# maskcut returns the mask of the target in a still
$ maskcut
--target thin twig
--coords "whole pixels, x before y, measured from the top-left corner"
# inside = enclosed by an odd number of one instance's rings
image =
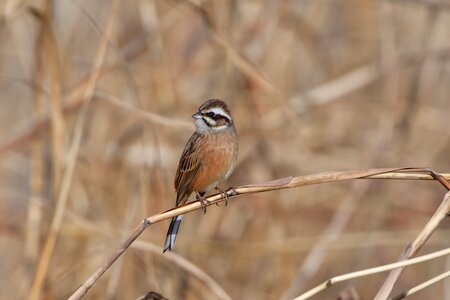
[[[150,251],[154,254],[156,254],[173,263],[185,270],[197,278],[205,284],[219,299],[226,300],[230,300],[232,299],[220,285],[210,276],[193,263],[181,256],[177,254],[172,252],[164,254],[161,252],[161,248],[154,245],[150,243],[141,241],[136,241],[131,247],[134,249],[138,249],[148,251]]]
[[[330,172],[294,177],[288,177],[260,184],[252,184],[228,189],[226,193],[229,199],[242,195],[304,186],[322,183],[353,179],[370,179],[374,176],[379,179],[382,178],[382,173],[388,179],[392,179],[393,173],[404,172],[411,170],[419,171],[421,169],[415,168],[386,168],[384,169],[374,169]],[[140,223],[129,237],[119,245],[118,249],[108,257],[106,261],[70,296],[70,300],[81,299],[94,284],[131,244],[149,225],[166,220],[178,215],[194,211],[203,207],[200,201],[194,201],[186,204],[152,216],[145,219]],[[205,200],[206,204],[210,205],[224,201],[223,195],[220,193],[209,196]],[[410,179],[434,179],[430,176],[425,178],[420,174],[416,177],[410,177]],[[428,172],[428,169],[424,168],[422,172]],[[448,180],[450,177],[443,176]],[[399,174],[394,177],[401,177]]]
[[[425,5],[434,8],[446,9],[450,9],[450,4],[448,1],[442,0],[394,0],[389,0],[389,1],[394,3],[397,2],[403,2],[407,3]]]
[[[449,277],[450,277],[450,271],[448,271],[441,274],[414,287],[393,297],[389,298],[389,300],[397,300],[401,299],[406,298],[406,297],[416,293],[419,291],[424,289]]]
[[[170,127],[186,129],[192,129],[192,123],[190,122],[165,117],[151,112],[145,111],[134,106],[125,101],[118,98],[113,95],[100,91],[95,91],[95,97],[106,101],[118,107],[123,109],[137,117],[145,120],[157,125],[163,125],[170,128]]]
[[[441,257],[450,254],[450,247],[442,250],[412,259],[407,260],[376,267],[354,272],[349,273],[337,276],[329,279],[321,284],[306,292],[294,299],[295,300],[303,300],[307,299],[328,288],[338,283],[356,278],[362,277],[379,273],[412,265],[427,261]]]
[[[40,232],[42,225],[42,207],[39,205],[43,198],[44,184],[43,176],[44,172],[44,142],[39,139],[34,139],[31,144],[30,167],[30,190],[31,194],[28,202],[27,225],[25,233],[25,243],[24,247],[25,253],[25,267],[29,270],[33,270],[39,257],[40,243],[41,243]],[[33,73],[33,79],[36,84],[44,78],[43,74],[42,47],[44,37],[43,30],[44,30],[42,22],[36,39],[34,49],[35,54],[34,58]],[[33,115],[34,117],[38,116],[40,110],[44,107],[45,97],[42,89],[34,88]],[[32,284],[33,276],[32,272],[27,272],[22,281],[22,288],[19,293],[24,298],[28,293]]]
[[[30,143],[32,138],[48,128],[50,124],[50,115],[42,111],[34,117],[24,122],[12,131],[4,138],[2,138],[0,146],[0,158],[5,155]],[[89,73],[70,91],[63,96],[66,100],[62,108],[62,113],[67,114],[76,111],[80,108],[83,103],[83,95],[87,85],[91,77]],[[103,66],[99,73],[100,78],[109,74],[113,70],[117,67],[114,65],[112,66]],[[140,52],[140,48],[136,49],[134,48],[126,55],[128,59],[134,58]],[[143,44],[141,36],[136,38],[128,44],[133,45],[139,42]]]
[[[118,248],[98,269],[86,280],[84,284],[77,289],[69,298],[69,300],[81,299],[93,285],[101,276],[120,256],[133,242],[150,224],[145,218],[135,229],[126,240],[122,242]]]
[[[400,257],[399,261],[400,261],[414,257],[436,229],[441,222],[447,217],[450,211],[450,191],[445,194],[445,195],[443,200],[441,204],[422,230],[413,242],[408,244],[403,251]],[[400,276],[404,269],[405,268],[402,268],[391,271],[389,275],[378,292],[375,298],[377,300],[382,300],[387,299],[393,288],[396,282]]]
[[[304,291],[306,283],[312,278],[321,267],[331,249],[331,245],[340,238],[344,229],[354,214],[359,202],[363,200],[368,191],[376,181],[366,181],[363,183],[354,181],[349,194],[341,203],[327,225],[319,236],[318,241],[309,249],[308,253],[296,273],[293,277],[289,286],[283,294],[281,299],[291,299]],[[370,148],[364,160],[369,162],[369,165],[377,165],[382,161],[383,151],[380,151],[392,141],[393,122],[382,122],[378,130],[378,137],[374,138],[374,143]],[[381,211],[387,208],[384,206],[377,206],[377,210],[371,219],[373,223],[379,218],[375,217],[381,213]]]
[[[106,27],[105,34],[102,39],[96,55],[92,72],[83,96],[83,105],[75,125],[74,132],[74,136],[68,152],[68,162],[61,183],[61,188],[57,200],[55,212],[52,221],[50,232],[45,243],[30,293],[30,299],[36,300],[40,298],[40,294],[45,280],[52,255],[54,250],[61,225],[71,185],[80,145],[87,113],[99,75],[100,68],[104,60],[107,46],[107,42],[111,33],[120,0],[117,0],[112,3],[110,13]]]
[[[197,12],[202,19],[204,21],[212,39],[214,41],[222,47],[226,52],[227,56],[236,68],[250,80],[263,89],[273,95],[281,96],[280,90],[274,86],[272,82],[266,79],[257,68],[248,61],[244,56],[237,52],[235,48],[231,46],[229,42],[220,35],[216,29],[212,21],[204,7],[191,0],[186,1],[186,3]]]
[[[41,45],[40,50],[36,55],[36,64],[43,64],[44,62],[48,69],[47,72],[49,76],[49,90],[48,97],[50,101],[51,148],[52,150],[52,176],[54,179],[52,183],[52,190],[54,194],[57,194],[60,183],[61,175],[63,168],[64,156],[64,142],[65,122],[62,107],[62,96],[60,62],[59,51],[58,47],[51,23],[52,15],[52,8],[51,1],[47,0],[43,12],[41,12],[34,8],[29,8],[31,13],[40,23],[40,28],[39,37],[41,41],[38,43]],[[35,79],[36,84],[43,81],[44,75],[44,71],[41,76]],[[41,90],[38,94],[44,94]],[[44,85],[41,82],[39,86]]]

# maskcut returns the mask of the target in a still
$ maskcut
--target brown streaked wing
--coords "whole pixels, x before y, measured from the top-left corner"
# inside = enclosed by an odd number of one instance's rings
[[[176,204],[177,206],[187,201],[187,199],[192,192],[191,188],[191,184],[196,174],[200,167],[201,163],[198,159],[198,157],[196,154],[196,146],[201,135],[194,133],[189,139],[181,156],[174,183],[175,189],[177,192],[177,197]]]

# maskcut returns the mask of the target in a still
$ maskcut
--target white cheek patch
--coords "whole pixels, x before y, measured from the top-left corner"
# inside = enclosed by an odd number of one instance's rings
[[[221,131],[227,129],[229,129],[229,126],[225,125],[215,127],[211,127],[207,125],[203,118],[199,118],[201,119],[196,119],[195,122],[196,132],[202,134],[209,132],[216,131]]]
[[[196,119],[194,125],[195,123],[196,131],[196,132],[201,133],[205,133],[209,131],[210,129],[202,118],[198,119]]]

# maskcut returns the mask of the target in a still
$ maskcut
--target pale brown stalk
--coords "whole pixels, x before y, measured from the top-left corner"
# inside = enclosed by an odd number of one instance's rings
[[[434,259],[445,256],[450,254],[450,248],[441,250],[416,258],[390,264],[385,265],[363,270],[341,275],[331,278],[319,285],[297,297],[293,300],[304,300],[308,299],[322,291],[338,283],[350,280],[351,279],[358,278],[371,275],[378,273],[400,268],[405,268],[405,267]]]
[[[353,179],[370,179],[374,176],[379,179],[383,178],[390,179],[394,173],[398,173],[407,172],[413,170],[417,172],[421,171],[427,173],[431,171],[425,168],[421,169],[415,168],[387,168],[383,169],[375,169],[344,171],[337,171],[294,177],[288,177],[260,184],[246,185],[226,190],[227,200],[241,195],[272,191],[330,182]],[[143,220],[135,229],[106,260],[71,296],[69,300],[81,299],[95,283],[111,266],[123,253],[142,233],[145,229],[151,225],[171,218],[178,215],[188,213],[202,208],[200,201],[194,201],[161,213],[154,215]],[[221,193],[207,197],[205,200],[208,206],[225,200]],[[421,175],[414,178],[410,176],[410,179],[434,179],[430,174],[425,177]],[[450,180],[450,175],[440,175],[447,180]],[[401,177],[401,175],[396,175],[396,177]]]
[[[450,277],[450,271],[447,271],[424,282],[412,288],[397,295],[388,299],[393,300],[397,300],[405,298],[408,296],[412,295],[430,286],[437,283]]]
[[[27,272],[22,284],[22,288],[20,292],[24,298],[28,293],[33,277],[31,272],[34,268],[39,255],[40,243],[40,232],[42,224],[42,206],[41,206],[44,187],[43,175],[44,173],[44,144],[41,139],[35,138],[31,143],[30,166],[30,196],[28,204],[25,237],[25,268]],[[35,83],[41,82],[43,76],[43,67],[41,57],[43,39],[42,26],[35,44],[35,53],[33,71],[33,75]],[[34,92],[33,116],[36,118],[44,106],[44,92],[37,87]]]
[[[120,0],[117,0],[112,3],[107,25],[106,24],[105,34],[102,38],[95,60],[91,76],[83,95],[83,105],[75,125],[74,133],[74,137],[68,151],[68,162],[62,180],[62,185],[59,193],[55,211],[52,221],[50,232],[47,238],[37,269],[30,294],[30,299],[38,300],[40,296],[57,239],[62,222],[71,184],[79,150],[84,127],[90,102],[94,93],[94,90],[99,76],[100,68],[104,60],[108,42],[112,29]]]
[[[450,192],[447,192],[441,204],[422,230],[413,242],[408,244],[405,248],[399,259],[401,261],[414,257],[422,247],[444,219],[446,219],[450,212]],[[389,276],[386,279],[375,298],[375,299],[379,300],[383,299],[387,299],[393,288],[396,282],[405,268],[396,269],[390,272]]]
[[[42,65],[47,67],[49,90],[50,123],[51,133],[52,165],[52,179],[53,177],[52,188],[53,192],[56,196],[60,184],[61,174],[63,168],[64,138],[65,124],[62,107],[62,90],[61,85],[62,75],[60,71],[60,61],[59,52],[53,31],[51,22],[52,18],[52,10],[51,1],[46,1],[43,12],[30,8],[31,13],[40,23],[39,41],[41,51],[36,54],[36,58]],[[42,82],[40,85],[44,86],[43,82],[44,74],[35,82]]]
[[[0,150],[0,157],[8,154],[13,151],[20,149],[30,143],[32,138],[43,131],[44,131],[51,125],[51,116],[41,109],[32,118],[24,122],[6,136],[1,139]],[[91,77],[91,73],[89,73],[71,90],[66,94],[64,96],[65,100],[61,108],[63,113],[67,114],[75,112],[79,110],[83,103],[83,95],[87,87],[89,81]],[[99,73],[99,78],[104,78],[117,68],[115,65],[109,66],[108,65],[101,67]],[[141,49],[132,49],[127,56],[128,59],[133,58],[138,54]],[[144,43],[140,43],[138,46],[143,47]],[[139,37],[135,39],[139,41]],[[132,41],[131,44],[136,41]]]
[[[130,246],[134,249],[137,249],[150,252],[156,255],[162,256],[165,259],[185,270],[204,283],[219,299],[226,300],[230,300],[232,299],[220,285],[212,277],[202,270],[197,266],[185,258],[177,254],[172,252],[165,254],[162,253],[160,247],[150,243],[141,241],[136,241]]]

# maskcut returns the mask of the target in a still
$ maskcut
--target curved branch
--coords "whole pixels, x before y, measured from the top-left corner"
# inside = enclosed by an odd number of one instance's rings
[[[299,296],[293,300],[305,300],[330,287],[338,283],[346,281],[353,279],[371,275],[395,269],[412,265],[442,257],[450,254],[450,248],[446,248],[432,253],[415,258],[403,261],[380,266],[358,271],[345,274],[333,277],[327,280],[321,284],[311,289]]]
[[[287,177],[272,181],[260,184],[243,185],[243,186],[228,189],[226,192],[228,199],[243,195],[277,190],[330,182],[353,179],[397,179],[420,180],[436,180],[431,174],[437,175],[446,180],[450,180],[450,174],[438,174],[431,170],[426,168],[382,168],[380,169],[374,169],[343,171],[333,171],[309,175],[294,177]],[[69,300],[81,299],[95,283],[106,271],[147,227],[153,224],[173,217],[182,214],[194,211],[202,208],[200,201],[194,201],[183,205],[149,217],[143,220],[127,238],[121,243],[117,249],[72,295]],[[218,193],[210,196],[205,199],[207,205],[211,205],[225,200],[222,194]]]

